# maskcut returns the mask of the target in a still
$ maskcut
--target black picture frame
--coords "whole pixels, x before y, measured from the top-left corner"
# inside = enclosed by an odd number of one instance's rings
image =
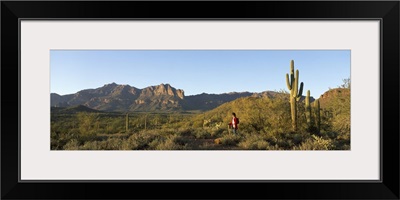
[[[134,199],[201,199],[205,198],[230,199],[339,199],[399,199],[399,15],[400,5],[399,1],[258,1],[245,2],[239,1],[200,1],[196,2],[182,1],[169,2],[165,1],[43,1],[1,1],[1,110],[1,199],[8,199]],[[178,19],[182,20],[245,19],[333,19],[337,20],[360,19],[381,19],[381,120],[381,170],[382,180],[377,182],[362,181],[352,182],[306,182],[300,181],[292,182],[282,181],[266,182],[260,181],[256,182],[248,181],[233,182],[229,181],[195,181],[175,182],[171,181],[125,182],[58,182],[54,183],[24,182],[19,182],[19,143],[18,138],[20,113],[21,109],[20,103],[19,56],[19,22],[21,18],[26,19]],[[148,188],[155,192],[148,193]],[[229,188],[228,192],[222,188]]]

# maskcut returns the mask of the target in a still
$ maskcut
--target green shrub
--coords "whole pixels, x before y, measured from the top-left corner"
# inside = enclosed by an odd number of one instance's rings
[[[181,128],[179,129],[178,130],[178,135],[183,136],[190,136],[194,130],[191,128]]]
[[[171,138],[168,138],[159,144],[157,145],[155,149],[158,150],[176,150],[180,149],[180,146],[176,144],[175,145],[174,138],[170,137]]]
[[[193,122],[193,128],[202,128],[203,126],[203,121],[197,120]]]
[[[186,137],[178,136],[176,138],[175,136],[174,142],[179,145],[184,146],[188,144],[191,140]]]
[[[106,149],[104,150],[118,150],[122,149],[122,139],[118,138],[110,138],[105,141],[106,143]]]
[[[303,142],[303,138],[304,139],[302,134],[295,134],[291,137],[293,138],[293,142],[296,146],[297,145]]]
[[[94,134],[99,128],[98,123],[99,118],[99,114],[95,113],[80,112],[76,114],[78,122],[79,122],[79,129],[81,134],[84,135]]]
[[[134,150],[143,150],[147,148],[151,142],[159,137],[156,133],[148,132],[140,132],[142,133],[134,134],[128,138],[129,148],[133,149]]]
[[[164,142],[164,139],[160,137],[158,137],[156,138],[150,142],[148,144],[148,149],[151,150],[156,150],[160,144]]]
[[[260,139],[257,135],[253,134],[251,135],[247,135],[244,139],[244,140],[239,143],[238,146],[242,148],[243,149],[256,149],[254,143],[258,141]]]
[[[221,144],[229,146],[233,146],[238,144],[240,141],[240,136],[231,134],[227,134],[220,138]]]
[[[79,140],[73,139],[71,140],[64,145],[64,150],[79,150],[79,145],[80,145],[78,141]]]
[[[211,133],[211,137],[219,137],[223,135],[223,134],[227,134],[229,132],[225,129],[219,128],[217,129],[213,129],[215,130],[211,131],[210,135]]]
[[[264,137],[259,134],[252,134],[246,136],[243,141],[242,141],[237,145],[243,149],[248,150],[266,150],[270,145],[265,139],[265,137]]]
[[[206,139],[211,138],[211,134],[205,130],[199,129],[197,129],[194,133],[195,138],[200,139]]]
[[[155,140],[153,140],[150,144],[151,149],[160,150],[181,150],[185,149],[185,145],[181,145],[176,143],[179,137],[174,135],[171,135],[165,138],[159,138]]]
[[[80,149],[85,150],[105,150],[105,147],[104,142],[94,141],[88,141],[84,143],[85,144],[81,146]]]
[[[312,137],[303,142],[300,146],[296,147],[295,147],[292,149],[299,150],[330,150],[334,149],[334,146],[332,140],[328,139],[323,139],[323,138],[318,136],[312,135]]]

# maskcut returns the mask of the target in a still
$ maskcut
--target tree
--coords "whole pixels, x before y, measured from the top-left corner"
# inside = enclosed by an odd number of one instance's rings
[[[347,79],[342,79],[343,83],[339,86],[339,88],[343,88],[350,89],[351,85],[351,81],[350,78],[345,78]]]
[[[99,114],[95,113],[80,112],[76,114],[79,122],[79,129],[82,135],[83,134],[91,134],[93,131],[95,127],[95,122],[97,122]]]

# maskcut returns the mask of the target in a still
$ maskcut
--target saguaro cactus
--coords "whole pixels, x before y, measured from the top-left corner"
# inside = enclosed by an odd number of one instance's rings
[[[320,104],[318,99],[314,102],[315,110],[315,121],[318,133],[319,132],[320,132],[321,121],[320,114]]]
[[[126,117],[126,133],[128,133],[129,129],[129,115],[127,112]]]
[[[308,90],[307,93],[305,100],[306,117],[307,123],[309,128],[313,127],[312,126],[312,121],[311,117],[312,117],[310,101],[310,90]]]
[[[289,74],[286,74],[286,80],[287,86],[290,91],[290,95],[291,113],[292,125],[293,131],[297,131],[297,103],[300,99],[302,97],[303,83],[302,81],[299,89],[298,85],[299,79],[299,72],[300,71],[296,70],[296,75],[294,72],[294,62],[295,61],[291,60],[290,67],[290,80],[289,78]]]

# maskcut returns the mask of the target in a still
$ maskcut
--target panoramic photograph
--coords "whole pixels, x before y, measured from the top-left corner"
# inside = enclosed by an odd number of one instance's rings
[[[260,150],[350,150],[351,121],[350,108],[351,85],[350,72],[351,50],[346,50],[50,50],[50,150],[57,150]]]

